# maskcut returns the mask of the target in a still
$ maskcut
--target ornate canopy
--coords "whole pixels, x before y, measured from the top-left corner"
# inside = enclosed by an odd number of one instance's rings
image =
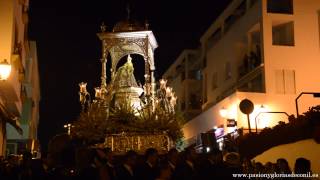
[[[154,73],[155,69],[154,56],[154,51],[158,45],[152,31],[148,30],[148,25],[142,26],[137,22],[128,20],[122,21],[115,25],[112,32],[108,32],[103,24],[101,27],[101,32],[97,34],[102,43],[102,56],[101,61],[102,65],[101,82],[100,87],[95,87],[95,95],[93,99],[86,89],[86,83],[83,82],[79,84],[80,88],[79,92],[82,109],[79,119],[74,126],[74,133],[75,137],[79,137],[91,142],[104,138],[104,146],[110,147],[115,152],[120,154],[125,152],[129,149],[133,149],[139,152],[143,152],[147,148],[152,147],[156,148],[160,151],[167,151],[173,145],[172,140],[176,140],[182,136],[180,125],[181,118],[176,114],[174,109],[176,102],[176,97],[172,91],[172,88],[166,86],[166,80],[160,80],[160,89],[156,89]],[[130,54],[140,54],[144,59],[144,75],[145,81],[143,85],[139,83],[135,80],[133,62]],[[111,62],[111,80],[107,85],[106,78],[106,65],[107,61]],[[119,61],[126,56],[127,61],[124,65],[118,66]]]
[[[110,54],[111,58],[111,79],[113,81],[116,70],[117,65],[122,57],[132,54],[138,54],[144,57],[145,63],[145,86],[149,88],[148,94],[153,94],[155,91],[155,85],[154,72],[155,68],[154,57],[154,51],[158,46],[157,42],[154,36],[152,31],[148,30],[148,24],[144,27],[135,21],[125,20],[127,21],[121,21],[114,26],[113,32],[109,32],[105,31],[105,27],[103,24],[101,27],[102,32],[97,34],[99,38],[102,42],[102,67],[101,86],[106,88],[106,69],[107,55]]]

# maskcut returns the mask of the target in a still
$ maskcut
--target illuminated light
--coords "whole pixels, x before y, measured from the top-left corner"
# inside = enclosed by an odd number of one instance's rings
[[[233,119],[237,119],[237,117],[238,109],[236,104],[233,105],[228,108],[228,118]]]
[[[172,88],[171,87],[167,87],[166,90],[166,95],[167,97],[171,97],[172,95]]]
[[[176,104],[177,97],[173,94],[170,100],[171,105],[173,106],[177,105]]]
[[[95,97],[98,99],[100,99],[102,94],[101,92],[102,92],[100,87],[96,87],[95,90]]]
[[[219,127],[215,126],[212,128],[216,130],[216,129]]]
[[[266,111],[266,107],[262,104],[260,107],[260,112],[265,112]]]
[[[5,58],[0,64],[0,80],[7,80],[7,79],[9,76],[11,72],[11,66],[7,61]]]
[[[79,82],[80,89],[80,93],[86,93],[87,92],[86,87],[87,83],[83,82],[81,82],[80,84]]]
[[[220,112],[219,110],[221,117],[226,118],[228,113],[228,110],[227,109],[223,107],[221,110],[220,108]]]
[[[210,147],[206,147],[206,152],[210,152]]]
[[[160,89],[166,89],[166,86],[167,80],[163,79],[160,79]]]
[[[219,150],[222,151],[223,149],[223,141],[219,142]]]

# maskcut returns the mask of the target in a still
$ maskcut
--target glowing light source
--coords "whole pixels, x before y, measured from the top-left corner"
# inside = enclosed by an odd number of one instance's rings
[[[163,79],[160,79],[160,89],[166,89],[166,86],[167,80]]]
[[[100,99],[102,94],[100,93],[102,92],[100,87],[96,87],[95,90],[95,97],[98,99]]]
[[[171,87],[167,87],[166,90],[166,95],[167,97],[171,97],[172,95],[172,88]]]
[[[72,134],[71,133],[72,124],[70,123],[66,124],[64,126],[65,129],[66,127],[68,135]]]
[[[206,152],[210,152],[210,147],[206,147]]]
[[[11,66],[7,61],[5,58],[0,64],[0,80],[7,80],[8,76],[9,77],[11,70]]]
[[[80,89],[80,93],[86,93],[87,92],[86,87],[87,83],[83,82],[81,82],[80,84],[79,82]]]
[[[220,109],[220,113],[221,117],[226,118],[228,113],[228,110],[227,109],[223,107],[224,108]]]
[[[171,105],[174,107],[176,104],[177,97],[173,94],[170,100]]]

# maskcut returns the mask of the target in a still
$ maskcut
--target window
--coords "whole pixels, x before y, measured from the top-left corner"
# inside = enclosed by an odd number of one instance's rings
[[[203,101],[204,99],[203,103],[206,103],[207,101],[207,75],[205,72],[204,77],[204,84],[203,97]]]
[[[295,76],[295,71],[293,70],[276,70],[275,74],[276,78],[276,93],[281,94],[294,94],[296,93]]]
[[[267,3],[267,12],[270,13],[274,13],[289,14],[293,14],[293,1],[291,0],[268,0]]]
[[[201,70],[196,70],[196,80],[202,80],[202,74]]]
[[[218,86],[218,76],[217,72],[214,72],[212,78],[212,90],[215,90]]]
[[[207,64],[207,57],[206,57],[202,59],[204,60],[203,61],[202,68],[206,68]]]
[[[231,78],[232,73],[231,70],[231,63],[230,62],[226,62],[225,67],[225,78],[226,80]]]
[[[272,41],[273,45],[293,46],[294,46],[295,42],[294,41],[294,25],[293,21],[290,22],[273,25],[272,30]]]

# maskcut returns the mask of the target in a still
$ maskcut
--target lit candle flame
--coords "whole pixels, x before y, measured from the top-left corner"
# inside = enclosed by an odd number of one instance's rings
[[[167,87],[166,90],[166,95],[167,97],[171,97],[172,95],[172,88],[171,87]]]
[[[87,92],[86,87],[87,83],[83,82],[81,82],[80,84],[79,82],[80,89],[80,93],[86,93]]]
[[[160,89],[166,89],[166,86],[167,80],[163,79],[160,79]]]
[[[101,98],[101,93],[102,95],[101,91],[102,92],[100,87],[96,87],[95,90],[95,97],[97,98]]]

